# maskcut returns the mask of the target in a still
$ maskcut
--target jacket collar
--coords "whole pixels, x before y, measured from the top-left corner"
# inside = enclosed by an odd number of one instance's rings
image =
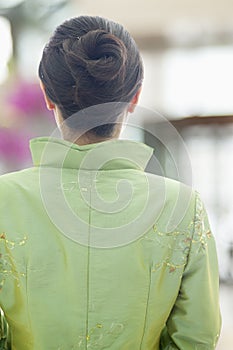
[[[106,170],[129,169],[144,170],[153,153],[153,149],[145,144],[139,142],[127,140],[120,140],[116,139],[93,144],[84,145],[80,146],[58,138],[41,137],[30,140],[30,147],[34,166],[40,166],[62,168],[80,169],[87,170]]]

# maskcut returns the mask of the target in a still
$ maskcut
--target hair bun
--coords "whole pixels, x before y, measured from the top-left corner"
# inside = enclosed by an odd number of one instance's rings
[[[89,74],[97,81],[103,82],[106,81],[110,81],[118,77],[124,77],[125,66],[127,55],[127,51],[125,46],[123,42],[113,34],[106,32],[102,30],[97,30],[89,32],[79,39],[79,50],[77,54],[79,57],[79,61],[85,62],[85,67]]]

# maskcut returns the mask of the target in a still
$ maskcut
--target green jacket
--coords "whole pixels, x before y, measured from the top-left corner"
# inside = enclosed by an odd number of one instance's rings
[[[198,194],[179,182],[144,172],[145,167],[152,154],[152,149],[145,145],[133,141],[115,140],[81,146],[57,139],[39,138],[30,141],[34,166],[29,169],[0,176],[0,305],[2,309],[1,344],[0,349],[29,350],[82,350],[86,349],[137,350],[214,350],[220,331],[220,322],[218,292],[218,270],[214,238],[210,230],[205,210]]]

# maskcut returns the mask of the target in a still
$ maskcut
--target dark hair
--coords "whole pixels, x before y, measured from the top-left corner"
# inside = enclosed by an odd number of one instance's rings
[[[45,46],[39,68],[39,76],[45,87],[45,91],[48,97],[58,106],[61,111],[63,118],[68,122],[69,117],[82,110],[88,107],[101,104],[105,104],[109,102],[130,102],[142,84],[143,76],[143,66],[139,51],[134,41],[128,32],[119,24],[100,17],[82,16],[65,21],[57,27],[48,44]],[[91,132],[98,136],[110,136],[114,128],[114,121],[116,121],[116,114],[111,122],[92,128]]]

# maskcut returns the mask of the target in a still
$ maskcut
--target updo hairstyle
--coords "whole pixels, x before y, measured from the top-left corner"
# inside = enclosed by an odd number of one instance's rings
[[[78,127],[73,122],[69,125],[69,118],[78,112],[92,106],[103,104],[119,102],[129,103],[137,92],[142,83],[143,77],[143,67],[141,58],[137,47],[134,41],[128,32],[119,24],[100,17],[81,16],[66,21],[57,28],[44,49],[42,57],[39,66],[39,76],[44,85],[46,94],[50,100],[58,106],[67,125],[73,128]],[[111,136],[117,117],[115,113],[112,113],[112,117],[106,119],[102,124],[89,130],[97,136]],[[85,128],[85,119],[83,123]]]

